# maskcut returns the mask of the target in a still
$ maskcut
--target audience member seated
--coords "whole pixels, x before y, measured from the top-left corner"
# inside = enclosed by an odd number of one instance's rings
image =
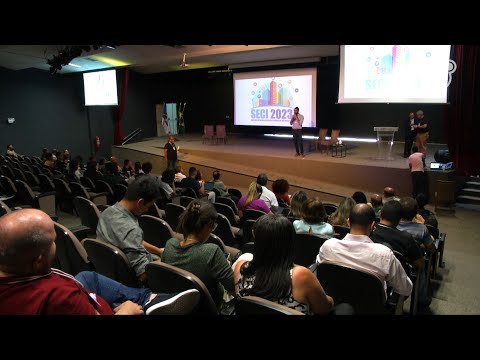
[[[226,187],[224,183],[220,180],[221,174],[219,170],[215,170],[212,175],[213,181],[213,187],[219,191],[221,197],[230,197],[235,203],[237,206],[239,199],[239,197],[232,195],[228,192]]]
[[[302,209],[303,217],[301,220],[297,220],[292,223],[294,227],[296,232],[307,232],[313,234],[321,235],[325,235],[333,237],[335,232],[333,226],[325,221],[327,217],[325,209],[321,200],[317,197],[308,199],[304,204]]]
[[[192,188],[197,194],[197,196],[204,196],[204,195],[208,196],[208,200],[213,203],[215,202],[215,193],[212,191],[205,191],[204,188],[204,182],[202,182],[202,184],[197,180],[195,178],[197,174],[197,169],[194,167],[190,167],[189,170],[189,176],[181,180],[180,184],[181,188]]]
[[[396,228],[401,218],[403,209],[399,201],[388,201],[383,207],[380,213],[380,223],[376,224],[375,228],[370,237],[376,243],[388,244],[392,249],[401,253],[409,263],[413,265],[420,270],[424,269],[425,265],[425,261],[423,251],[415,240],[412,235],[405,231],[401,231]],[[421,308],[429,305],[431,300],[428,299],[428,283],[425,271],[419,271],[418,274],[419,287],[418,300]]]
[[[418,207],[418,213],[424,220],[426,225],[430,225],[436,228],[438,228],[438,221],[436,218],[435,214],[431,211],[423,207],[428,204],[427,196],[423,193],[419,193],[416,198],[417,203]]]
[[[184,171],[182,167],[180,165],[176,165],[175,170],[175,177],[174,182],[176,183],[180,183],[185,177],[186,179],[186,175],[184,175]]]
[[[95,181],[99,180],[103,180],[103,176],[97,169],[97,163],[95,160],[87,162],[87,166],[86,170],[84,173],[84,177],[88,177],[90,179],[95,183]]]
[[[423,252],[411,234],[401,231],[396,228],[402,216],[402,205],[397,201],[388,201],[383,207],[379,214],[380,216],[380,223],[377,223],[370,237],[375,243],[388,243],[392,249],[401,253],[409,263],[420,269],[424,268],[425,262]]]
[[[381,195],[377,194],[373,194],[371,197],[371,199],[370,203],[368,203],[373,209],[375,213],[375,217],[378,218],[379,216],[379,212],[382,208],[383,204],[383,200]]]
[[[400,198],[396,197],[394,188],[390,187],[385,187],[383,191],[383,204],[384,204],[389,201],[392,200],[400,201]]]
[[[162,257],[162,262],[175,266],[190,272],[197,276],[206,286],[215,302],[219,308],[223,305],[224,299],[230,300],[232,295],[234,295],[234,287],[233,272],[223,252],[218,245],[206,242],[216,227],[216,220],[218,216],[214,206],[208,202],[195,200],[191,202],[180,216],[177,231],[183,234],[185,240],[180,240],[173,238],[167,241]]]
[[[106,161],[107,160],[103,157],[99,159],[98,164],[98,171],[104,175],[106,174],[105,167]]]
[[[68,149],[65,149],[62,156],[63,156],[63,163],[66,165],[64,166],[68,166],[68,164],[70,161],[70,154]]]
[[[303,217],[303,205],[307,200],[308,199],[307,194],[303,191],[301,190],[294,193],[291,198],[290,207],[290,211],[288,215],[290,217],[299,218],[299,219]]]
[[[140,161],[136,161],[134,165],[134,176],[137,177],[140,175],[144,174],[143,170],[142,169],[142,163]]]
[[[161,189],[162,188],[165,192],[168,197],[168,198],[172,199],[175,195],[174,176],[175,176],[174,171],[170,169],[166,169],[162,174],[161,178],[157,180]]]
[[[0,218],[0,299],[0,315],[133,315],[163,313],[178,314],[177,308],[180,304],[189,307],[191,312],[196,304],[194,300],[199,298],[191,290],[178,294],[154,294],[147,288],[130,288],[94,272],[81,272],[74,278],[70,275],[51,267],[56,251],[55,241],[56,235],[53,221],[44,212],[34,209],[26,209],[13,212]]]
[[[48,149],[47,148],[43,148],[42,151],[42,153],[40,157],[41,160],[46,160],[46,154],[48,153]]]
[[[238,203],[238,210],[240,218],[243,217],[243,210],[249,209],[260,210],[268,214],[272,213],[269,208],[263,200],[261,200],[262,190],[263,192],[264,187],[254,181],[249,186],[247,194],[241,197]]]
[[[200,187],[204,187],[205,183],[205,180],[204,182],[203,177],[200,171],[201,170],[197,170],[197,175],[196,173],[195,180],[199,181]]]
[[[116,165],[117,167],[117,172],[121,173],[122,169],[118,163],[118,159],[114,156],[111,156],[110,158],[110,162]]]
[[[352,195],[352,199],[354,200],[356,204],[365,203],[365,204],[367,203],[367,199],[366,195],[362,192],[361,191],[357,191]]]
[[[52,153],[48,152],[47,152],[45,156],[45,160],[43,164],[43,165],[47,167],[51,170],[53,171],[53,170],[55,166],[55,162],[54,162]]]
[[[52,148],[52,159],[54,162],[57,161],[57,157],[56,155],[58,152],[58,150],[54,148],[53,150]]]
[[[67,183],[74,182],[80,183],[80,177],[82,177],[82,175],[79,169],[79,165],[77,160],[74,159],[70,161],[68,169],[68,174],[67,172],[66,179]]]
[[[332,225],[348,226],[348,222],[347,221],[350,215],[350,212],[352,208],[356,205],[355,201],[351,198],[349,197],[345,197],[340,203],[336,211],[329,216],[328,222]]]
[[[432,253],[436,252],[436,248],[432,238],[426,226],[422,224],[417,223],[413,221],[417,214],[418,206],[416,200],[411,197],[403,197],[400,201],[402,208],[402,214],[401,219],[398,225],[397,224],[397,229],[408,232],[412,235],[416,242],[424,246],[428,250]]]
[[[291,223],[287,218],[277,215],[268,216],[264,215],[257,220],[253,228],[253,234],[255,241],[255,254],[252,261],[240,260],[235,264],[234,271],[237,296],[256,296],[270,300],[307,314],[316,314],[323,315],[328,313],[333,309],[334,303],[333,299],[326,294],[316,276],[307,268],[294,264],[295,232]]]
[[[122,172],[127,179],[134,175],[134,170],[132,164],[132,163],[129,159],[125,159],[124,161],[124,165],[122,169]]]
[[[272,184],[272,189],[275,196],[276,197],[279,204],[283,203],[288,206],[290,205],[290,195],[288,194],[289,190],[289,184],[287,180],[283,179],[276,179]]]
[[[139,280],[144,283],[148,280],[145,271],[145,266],[150,262],[159,259],[163,250],[143,241],[143,232],[138,223],[137,217],[147,212],[150,208],[160,196],[160,192],[156,178],[149,176],[141,176],[129,185],[125,197],[120,201],[109,207],[102,212],[97,227],[97,237],[121,249],[127,257]]]
[[[105,174],[103,180],[109,184],[113,191],[115,189],[115,185],[117,184],[121,184],[127,186],[127,184],[124,178],[120,175],[118,171],[118,166],[114,163],[109,162],[105,163]]]
[[[18,156],[18,154],[16,153],[12,144],[10,144],[7,146],[6,155],[9,157],[13,158],[17,158]]]
[[[350,233],[346,235],[344,239],[339,239],[333,238],[326,241],[321,247],[316,260],[317,264],[326,263],[330,263],[372,273],[385,283],[385,291],[387,288],[387,284],[392,287],[394,291],[400,295],[409,296],[412,290],[412,283],[402,266],[400,262],[395,256],[391,249],[383,245],[374,243],[369,237],[375,224],[375,215],[373,210],[368,204],[357,204],[352,209],[347,223],[350,228]]]
[[[278,202],[275,195],[272,191],[267,188],[268,180],[268,178],[266,174],[262,173],[258,175],[257,179],[257,183],[262,186],[262,190],[261,194],[260,199],[264,201],[267,206],[267,207],[273,211],[277,208],[278,208]],[[271,208],[274,207],[274,209]]]

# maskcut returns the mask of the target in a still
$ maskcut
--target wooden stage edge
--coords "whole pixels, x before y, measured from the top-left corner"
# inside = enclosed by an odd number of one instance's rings
[[[249,184],[254,181],[259,173],[266,173],[269,179],[269,189],[273,180],[284,177],[290,184],[290,194],[302,189],[310,196],[318,196],[322,201],[338,203],[346,196],[350,196],[356,191],[364,191],[369,199],[373,193],[382,193],[384,186],[394,187],[398,196],[410,196],[412,190],[410,173],[407,159],[403,158],[403,143],[395,143],[392,152],[394,161],[376,160],[377,152],[377,143],[359,143],[347,142],[347,155],[342,158],[315,151],[307,152],[304,159],[294,156],[295,151],[291,139],[252,138],[241,136],[230,136],[226,144],[210,145],[208,141],[202,144],[201,133],[192,135],[177,135],[176,144],[180,146],[178,162],[187,173],[189,167],[194,166],[202,172],[204,180],[211,181],[211,173],[217,169],[221,171],[222,179],[227,186],[237,188],[244,192],[248,189]],[[167,141],[167,137],[159,137],[121,146],[112,146],[112,153],[121,161],[127,159],[144,162],[149,161],[153,164],[153,173],[159,176],[166,167],[166,161],[163,154],[163,146]],[[452,179],[452,174],[439,171],[428,171],[429,182],[431,183],[430,198],[433,199],[433,185],[436,179]],[[445,146],[430,144],[427,156],[427,165],[433,160],[434,151]],[[304,140],[305,151],[308,147],[308,141]]]

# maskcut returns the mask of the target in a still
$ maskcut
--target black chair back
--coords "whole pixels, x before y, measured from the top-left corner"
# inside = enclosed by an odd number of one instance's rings
[[[98,239],[91,239],[87,238],[82,241],[82,243],[87,252],[89,258],[94,265],[97,272],[130,287],[141,287],[134,271],[131,267],[128,259],[124,253],[117,247]]]
[[[216,222],[217,222],[217,226],[213,233],[222,239],[223,241],[227,246],[239,248],[238,240],[235,237],[231,228],[231,225],[227,218],[222,214],[218,213],[218,216]]]
[[[251,209],[246,209],[242,211],[243,213],[242,221],[243,220],[256,220],[267,213],[264,212],[259,210]]]
[[[121,201],[124,197],[125,196],[128,189],[129,188],[125,185],[121,184],[115,184],[114,189],[115,198],[117,202]]]
[[[181,196],[180,197],[180,205],[184,207],[187,207],[190,203],[196,199],[197,198],[195,198],[188,196],[183,195]]]
[[[237,197],[239,200],[242,196],[242,194],[240,190],[234,188],[230,188],[226,191],[228,191],[228,193],[232,195]]]
[[[343,239],[350,231],[350,228],[345,226],[337,225],[333,225],[335,233],[335,238],[339,239]]]
[[[95,234],[98,224],[101,213],[95,204],[91,201],[84,197],[76,196],[73,201],[75,208],[81,219],[81,225],[91,228],[89,234]]]
[[[87,252],[74,234],[67,228],[61,224],[55,223],[56,241],[55,239],[56,249],[56,254],[54,262],[54,267],[57,268],[74,276],[83,271],[93,271],[94,269],[93,265],[88,258]]]
[[[327,215],[330,215],[336,211],[338,206],[334,204],[330,203],[323,203],[323,205],[325,209]]]
[[[294,260],[295,264],[302,265],[300,266],[308,267],[315,262],[317,256],[320,248],[323,244],[323,243],[330,238],[327,236],[305,233],[297,233],[295,236],[295,251]]]
[[[238,215],[238,210],[236,205],[234,201],[229,197],[227,197],[217,196],[215,200],[216,203],[219,203],[227,205],[231,208],[235,215]]]
[[[143,231],[143,240],[159,248],[164,248],[166,243],[169,239],[174,237],[174,234],[169,224],[165,221],[157,217],[149,215],[142,215],[139,219],[139,225]]]
[[[387,314],[388,312],[385,306],[386,302],[386,296],[383,282],[371,273],[365,272],[334,264],[323,263],[318,265],[316,270],[318,279],[327,294],[334,298],[337,304],[345,302],[349,304],[354,308],[355,314]]]
[[[231,207],[223,203],[220,203],[216,202],[213,204],[217,212],[218,213],[224,215],[228,220],[232,226],[236,226],[238,225],[234,212],[231,208]]]
[[[186,196],[188,196],[196,199],[197,198],[197,194],[194,189],[190,188],[184,188],[181,193],[181,195]]]
[[[0,200],[0,217],[11,212],[11,210],[4,202]]]
[[[199,302],[193,312],[194,314],[209,315],[217,315],[218,311],[214,302],[208,290],[205,285],[197,276],[192,273],[174,266],[161,262],[154,262],[147,264],[146,269],[149,281],[149,287],[153,292],[162,293],[172,293],[181,292],[190,289],[197,289],[200,293],[201,297]]]
[[[177,231],[178,221],[180,215],[185,211],[185,207],[172,203],[167,203],[166,206],[165,210],[166,218],[167,223],[169,224],[173,231]]]

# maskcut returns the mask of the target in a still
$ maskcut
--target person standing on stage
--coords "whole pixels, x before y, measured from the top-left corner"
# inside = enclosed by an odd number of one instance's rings
[[[413,126],[416,130],[416,144],[417,146],[419,151],[424,154],[424,158],[426,157],[427,147],[427,143],[429,136],[429,131],[428,124],[427,120],[424,119],[424,114],[422,110],[418,110],[416,113],[417,117],[417,124]]]
[[[408,158],[411,154],[411,149],[416,135],[416,131],[414,127],[415,123],[415,115],[413,112],[409,112],[409,117],[405,124],[405,137],[404,154],[404,158]]]
[[[295,106],[294,110],[294,114],[291,119],[290,123],[292,126],[293,137],[296,151],[296,155],[294,156],[300,156],[300,153],[303,159],[305,157],[303,147],[302,130],[302,125],[304,120],[304,116],[299,113],[299,108]]]
[[[175,139],[175,137],[173,136],[169,136],[169,141],[165,144],[164,149],[164,155],[167,160],[167,169],[175,170],[177,159],[177,152],[179,151],[179,147],[174,143]]]

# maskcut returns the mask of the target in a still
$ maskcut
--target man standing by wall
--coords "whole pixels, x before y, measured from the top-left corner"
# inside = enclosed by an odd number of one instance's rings
[[[295,106],[294,110],[294,114],[291,119],[290,123],[292,126],[293,137],[296,151],[296,155],[294,156],[300,156],[301,153],[302,158],[305,158],[304,154],[302,134],[302,125],[304,120],[304,116],[299,113],[299,108]]]

